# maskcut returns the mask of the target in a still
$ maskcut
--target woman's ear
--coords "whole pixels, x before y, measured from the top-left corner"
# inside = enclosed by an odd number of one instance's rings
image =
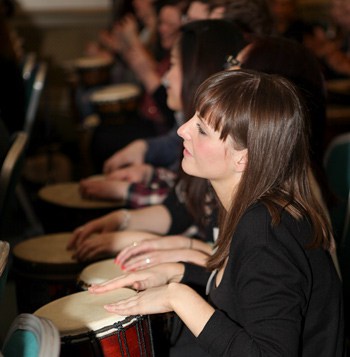
[[[235,164],[236,166],[236,170],[239,172],[244,172],[248,161],[248,153],[247,149],[242,149],[244,150],[240,150],[237,155],[237,160]]]

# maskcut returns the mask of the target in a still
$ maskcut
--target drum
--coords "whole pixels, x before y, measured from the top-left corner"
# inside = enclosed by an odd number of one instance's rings
[[[101,121],[115,124],[117,123],[122,124],[127,120],[129,120],[136,116],[136,112],[139,98],[141,93],[140,89],[137,85],[130,83],[120,83],[122,84],[110,85],[95,91],[91,94],[90,99],[97,113],[99,114]]]
[[[121,276],[123,273],[119,266],[114,263],[114,259],[107,259],[102,261],[91,264],[84,268],[79,276],[78,281],[78,286],[83,290],[87,290],[90,285],[94,284],[99,284],[112,279],[116,277]]]
[[[81,356],[88,357],[92,356],[121,357],[127,356],[134,357],[145,356],[143,357],[154,356],[152,337],[150,325],[148,317],[142,316],[132,316],[126,317],[107,312],[103,307],[107,303],[115,302],[136,295],[134,290],[124,288],[112,291],[102,294],[93,295],[86,291],[77,293],[61,298],[46,305],[37,310],[34,314],[37,316],[46,318],[52,321],[59,331],[61,338],[61,356]]]
[[[110,212],[115,209],[124,205],[124,201],[106,201],[94,199],[87,199],[82,197],[79,191],[79,182],[66,182],[44,186],[39,190],[38,195],[40,199],[39,206],[40,215],[46,232],[51,233],[66,231],[71,231],[90,220],[101,216]],[[95,178],[100,179],[102,175]]]
[[[113,65],[113,61],[111,58],[101,57],[82,57],[78,58],[72,62],[73,69],[76,71],[78,78],[80,84],[85,87],[92,87],[100,85],[105,85],[110,82],[111,76],[111,69]]]
[[[26,312],[32,313],[37,309],[51,301],[77,291],[76,281],[80,273],[86,265],[79,263],[71,257],[72,253],[66,250],[66,246],[72,233],[59,233],[28,239],[14,246],[13,253],[13,267],[15,282],[18,309],[20,313]]]
[[[96,113],[100,119],[99,125],[95,127],[91,136],[89,146],[90,157],[95,172],[102,171],[103,163],[112,155],[117,151],[123,148],[131,142],[137,139],[155,136],[156,132],[152,122],[139,115],[139,99],[141,92],[139,87],[131,83],[123,83],[121,84],[111,85],[96,91],[91,94],[90,99]]]

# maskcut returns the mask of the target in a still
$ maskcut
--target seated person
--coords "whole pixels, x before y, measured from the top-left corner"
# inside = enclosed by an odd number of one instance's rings
[[[202,84],[196,94],[196,114],[178,129],[184,141],[184,157],[181,165],[188,174],[209,180],[216,193],[221,213],[220,230],[215,252],[209,259],[205,268],[185,263],[170,263],[131,273],[89,288],[90,293],[96,294],[128,286],[141,291],[131,298],[103,306],[107,311],[121,315],[152,314],[174,312],[186,326],[171,347],[170,356],[238,356],[248,354],[252,356],[345,356],[345,348],[342,285],[328,253],[332,233],[331,228],[311,190],[308,177],[309,155],[305,111],[297,90],[290,82],[279,76],[238,70],[218,72]],[[205,286],[208,296],[201,296],[193,286]]]

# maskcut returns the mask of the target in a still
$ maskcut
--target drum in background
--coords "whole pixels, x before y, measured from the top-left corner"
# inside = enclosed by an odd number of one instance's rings
[[[44,186],[39,190],[38,195],[40,200],[39,205],[39,213],[46,232],[50,233],[66,231],[71,231],[90,220],[101,216],[110,212],[124,205],[124,201],[108,201],[93,199],[87,199],[82,197],[79,191],[79,182],[66,182]],[[96,176],[96,179],[102,179],[104,176]]]
[[[91,294],[86,291],[77,293],[61,298],[46,305],[35,311],[34,315],[46,318],[52,321],[59,331],[61,338],[61,356],[81,356],[88,357],[92,356],[119,357],[125,356],[136,357],[144,356],[142,357],[154,356],[151,329],[148,317],[142,316],[135,316],[125,317],[107,312],[103,307],[106,304],[116,302],[129,297],[136,295],[134,290],[124,288],[101,294]]]
[[[94,172],[101,172],[105,161],[117,151],[123,148],[134,140],[142,138],[152,137],[157,134],[153,122],[141,116],[138,109],[141,92],[140,88],[136,85],[131,83],[120,83],[122,84],[111,85],[95,91],[90,95],[90,100],[100,120],[98,125],[93,129],[88,146],[92,165],[94,168]]]
[[[13,269],[15,281],[18,310],[21,313],[25,312],[32,313],[40,307],[58,298],[77,292],[76,280],[79,274],[86,265],[79,263],[72,257],[72,252],[66,251],[66,246],[72,233],[60,233],[56,234],[46,235],[28,239],[14,246],[13,253]]]
[[[110,82],[111,76],[111,69],[113,65],[113,59],[104,57],[82,57],[72,61],[72,66],[76,73],[78,78],[78,82],[85,87],[92,87],[100,85],[104,85]]]
[[[107,281],[122,275],[124,273],[119,266],[114,263],[114,259],[107,259],[102,261],[91,264],[85,267],[80,274],[78,280],[78,285],[82,290],[86,290],[93,284],[99,284]]]
[[[107,122],[122,124],[129,120],[134,119],[136,113],[140,95],[141,93],[139,86],[131,83],[122,83],[120,84],[110,85],[95,91],[91,94],[90,99],[96,111],[100,117],[101,121]]]

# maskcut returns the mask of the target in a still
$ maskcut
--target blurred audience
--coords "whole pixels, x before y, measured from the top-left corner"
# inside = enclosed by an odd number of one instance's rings
[[[319,59],[324,67],[324,71],[327,78],[348,77],[350,76],[350,3],[346,0],[330,0],[330,22],[326,28],[320,26],[315,29],[312,36],[308,36],[305,43],[307,47],[311,49]]]
[[[281,36],[292,39],[304,44],[305,36],[313,32],[313,25],[302,19],[298,11],[298,0],[268,0],[268,2],[272,16],[273,22],[273,34]]]

